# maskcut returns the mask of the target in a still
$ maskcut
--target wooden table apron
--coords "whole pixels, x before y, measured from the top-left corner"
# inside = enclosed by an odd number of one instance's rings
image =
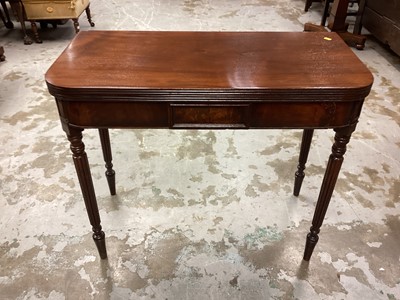
[[[86,128],[98,128],[106,167],[106,175],[112,196],[116,193],[115,180],[108,128],[232,129],[258,129],[279,128],[304,129],[297,172],[295,176],[294,195],[299,195],[314,129],[334,128],[335,137],[304,251],[304,259],[308,261],[318,240],[318,235],[334,189],[346,148],[359,117],[364,99],[369,93],[373,79],[369,71],[335,33],[217,32],[153,32],[92,31],[79,33],[46,73],[46,80],[50,93],[55,97],[63,129],[70,142],[72,154],[95,241],[101,258],[107,258],[104,233],[100,224],[100,217],[85,148],[82,139],[82,131]]]

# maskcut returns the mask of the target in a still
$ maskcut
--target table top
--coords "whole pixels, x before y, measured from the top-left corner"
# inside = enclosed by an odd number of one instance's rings
[[[61,90],[65,93],[73,91],[83,93],[115,91],[132,92],[142,90],[151,91],[170,90],[174,91],[197,90],[216,90],[265,91],[281,90],[306,93],[310,91],[330,90],[339,93],[344,89],[346,94],[353,92],[362,98],[367,95],[373,80],[371,73],[336,33],[322,32],[188,32],[136,31],[80,31],[46,73],[46,80],[50,91],[54,96]]]

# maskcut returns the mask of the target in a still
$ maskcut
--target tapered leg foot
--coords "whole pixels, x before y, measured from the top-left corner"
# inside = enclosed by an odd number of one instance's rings
[[[107,180],[111,196],[116,195],[116,188],[115,175],[115,171],[111,169],[112,170],[107,170],[105,173]],[[111,165],[112,167],[112,164]]]
[[[306,261],[309,261],[313,252],[314,249],[319,239],[318,233],[313,230],[313,228],[310,228],[311,231],[307,236],[303,259]]]
[[[94,232],[92,236],[99,253],[101,259],[107,259],[107,254],[105,240],[105,235],[103,231],[101,229],[101,225],[98,229],[93,228],[93,232]]]

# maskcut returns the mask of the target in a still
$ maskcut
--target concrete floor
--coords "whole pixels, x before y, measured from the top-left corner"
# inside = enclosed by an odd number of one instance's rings
[[[354,51],[374,74],[375,84],[365,103],[358,127],[351,140],[342,170],[320,236],[320,241],[309,264],[302,262],[303,249],[334,133],[329,130],[316,131],[300,198],[292,196],[293,175],[296,168],[301,132],[296,130],[228,131],[111,130],[111,136],[117,180],[117,196],[109,197],[97,132],[93,130],[85,131],[84,138],[90,162],[110,258],[101,262],[91,238],[91,232],[69,151],[69,145],[61,128],[53,98],[48,94],[44,80],[44,73],[74,35],[72,22],[40,32],[44,44],[23,45],[19,26],[12,31],[0,26],[0,42],[5,48],[7,61],[0,63],[0,237],[0,299],[289,299],[400,299],[400,105],[400,59],[370,37],[364,51]],[[97,29],[136,30],[300,31],[306,21],[319,23],[323,4],[314,4],[308,13],[303,12],[304,0],[248,0],[242,1],[182,0],[148,1],[130,0],[108,1],[92,0],[92,15]],[[93,30],[82,15],[81,30]]]

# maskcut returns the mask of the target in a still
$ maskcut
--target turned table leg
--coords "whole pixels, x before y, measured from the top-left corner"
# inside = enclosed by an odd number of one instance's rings
[[[300,152],[299,159],[299,161],[295,175],[294,192],[293,191],[294,196],[298,196],[299,195],[302,183],[305,176],[304,169],[305,171],[305,165],[307,161],[308,156],[313,135],[314,130],[312,129],[304,129],[303,133]]]
[[[355,124],[344,128],[335,129],[335,141],[332,147],[332,152],[329,158],[328,164],[325,173],[320,192],[310,230],[307,236],[306,245],[304,253],[304,260],[309,261],[319,238],[319,233],[333,192],[338,176],[343,160],[343,156],[346,151],[346,146],[350,139],[352,133],[355,129]]]
[[[64,129],[70,142],[70,148],[72,152],[73,159],[78,177],[87,212],[93,231],[93,239],[96,245],[101,258],[106,260],[107,256],[105,241],[105,235],[100,224],[100,217],[93,184],[90,170],[87,156],[85,151],[85,147],[82,141],[82,133],[83,129],[73,127],[66,125]]]
[[[108,129],[99,129],[99,133],[102,149],[106,170],[105,174],[107,179],[110,192],[111,196],[116,194],[115,179],[115,172],[112,167],[113,167],[112,160],[112,154]]]

